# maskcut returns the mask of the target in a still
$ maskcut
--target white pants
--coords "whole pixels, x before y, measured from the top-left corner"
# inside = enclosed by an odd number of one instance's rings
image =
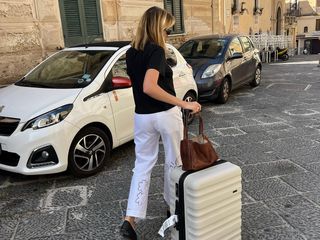
[[[152,114],[135,114],[134,136],[136,159],[132,177],[127,209],[126,215],[138,218],[145,218],[146,216],[148,196],[151,172],[158,159],[159,141],[160,135],[164,146],[165,153],[164,176],[164,198],[168,205],[169,204],[170,198],[169,192],[170,180],[170,173],[172,168],[181,165],[180,148],[180,142],[183,136],[183,130],[182,113],[178,107],[174,107],[169,110]]]

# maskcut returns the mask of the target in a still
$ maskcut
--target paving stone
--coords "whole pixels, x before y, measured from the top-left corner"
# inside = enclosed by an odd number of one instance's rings
[[[70,187],[66,187],[58,188],[48,191],[47,197],[44,203],[44,207],[47,208],[61,208],[73,206],[77,206],[86,205],[88,200],[88,191],[87,186],[74,186]]]
[[[159,217],[157,218],[152,218],[143,220],[137,224],[137,234],[139,239],[144,240],[159,240],[164,239],[158,234],[158,230],[159,230],[162,224],[166,219],[165,217]],[[166,238],[165,239],[168,239],[170,234],[170,230],[167,230],[165,233]]]
[[[24,217],[20,222],[18,226],[17,231],[15,235],[15,239],[21,239],[23,240],[35,237],[47,236],[48,234],[53,235],[62,233],[65,227],[66,211],[56,211],[54,212],[49,212],[33,215],[29,215]]]
[[[316,134],[314,130],[310,128],[306,127],[302,127],[298,128],[293,128],[281,130],[271,131],[267,131],[267,136],[268,136],[273,139],[292,138],[292,137],[301,136],[307,136],[308,139],[310,139],[310,135],[312,135]]]
[[[8,176],[6,176],[5,172],[0,170],[0,190],[2,186],[7,180],[8,178]]]
[[[0,239],[11,239],[15,230],[17,226],[19,221],[19,217],[15,216],[16,217],[8,217],[0,218]]]
[[[286,176],[281,177],[281,179],[291,186],[297,190],[301,192],[315,191],[320,189],[320,177],[310,172],[302,172],[294,174],[293,174]]]
[[[282,122],[280,123],[262,124],[261,125],[253,126],[248,126],[240,127],[241,130],[247,133],[254,132],[269,131],[282,130],[287,129],[291,129],[294,127],[286,123],[282,123]]]
[[[55,183],[54,187],[56,188],[65,187],[82,186],[86,185],[87,186],[94,186],[96,183],[97,179],[103,172],[100,173],[96,175],[83,178],[78,178],[71,175],[70,174],[65,176],[61,178],[57,178],[55,181]]]
[[[94,229],[85,229],[81,231],[78,231],[74,233],[65,234],[61,234],[43,237],[32,238],[29,240],[128,240],[121,236],[119,232],[120,226],[118,226],[110,225],[112,226],[98,227]]]
[[[313,192],[302,193],[302,197],[303,196],[306,198],[319,206],[320,206],[320,193],[317,191]]]
[[[242,190],[242,205],[253,203],[255,202],[255,200],[249,196],[246,192]]]
[[[250,143],[254,143],[252,144],[259,142],[273,139],[267,134],[264,134],[251,132],[244,135],[236,136],[237,140],[247,144]]]
[[[300,165],[306,164],[314,162],[319,162],[320,160],[320,148],[318,147],[307,147],[305,148],[299,148],[299,150],[295,149],[281,149],[277,150],[277,154],[280,158],[285,159],[289,159]]]
[[[260,117],[252,118],[261,124],[262,122],[262,124],[271,123],[285,123],[285,120],[281,119],[282,118],[277,118],[273,116],[264,115],[262,116],[258,116]]]
[[[319,176],[320,174],[320,162],[314,162],[316,163],[312,163],[303,165],[303,167],[309,171],[310,171]]]
[[[243,229],[248,231],[249,228],[251,232],[253,230],[263,229],[267,226],[271,227],[274,226],[280,226],[285,224],[285,223],[282,218],[281,218],[261,203],[252,203],[254,204],[243,205],[242,208],[242,221]]]
[[[295,194],[297,194],[297,192],[290,186],[285,183],[279,179],[275,178],[270,178],[268,179],[259,180],[248,182],[247,181],[244,185],[244,189],[250,196],[259,201],[273,198],[277,198]]]
[[[243,163],[248,164],[255,164],[264,162],[268,162],[277,161],[281,159],[272,151],[267,151],[265,152],[257,150],[258,151],[254,151],[254,147],[248,151],[248,149],[242,149],[243,151],[239,154],[237,156]]]
[[[210,140],[215,142],[219,146],[225,146],[236,145],[242,144],[246,143],[240,140],[239,136],[217,136],[219,137],[214,137],[210,138]]]
[[[294,137],[296,138],[285,139],[281,139],[270,141],[264,141],[265,145],[273,149],[274,150],[293,149],[298,150],[296,149],[305,148],[316,147],[320,147],[320,144],[315,141],[307,139],[300,137]]]
[[[256,166],[260,171],[264,173],[264,176],[269,177],[281,176],[286,175],[293,174],[293,173],[305,171],[306,170],[300,167],[288,160],[279,160],[277,161],[257,164]]]
[[[298,195],[279,199],[274,199],[265,202],[272,210],[276,212],[282,217],[293,227],[298,230],[308,239],[320,239],[320,209],[313,203],[309,201],[302,196]]]
[[[122,221],[122,215],[119,202],[110,202],[106,203],[100,204],[95,204],[86,206],[71,208],[68,211],[65,233],[71,233],[79,231],[90,231],[94,232],[96,228],[102,228],[107,226],[110,227],[117,228]]]
[[[285,226],[270,227],[260,230],[251,232],[246,234],[243,239],[246,240],[305,240],[306,238],[299,231],[294,229],[291,227],[284,225]]]
[[[242,176],[243,180],[248,181],[246,182],[251,181],[266,178],[267,175],[263,172],[258,169],[256,165],[246,165],[241,167],[242,172]]]

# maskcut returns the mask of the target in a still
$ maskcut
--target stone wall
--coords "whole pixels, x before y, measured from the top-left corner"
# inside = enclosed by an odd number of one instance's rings
[[[0,5],[0,84],[15,81],[27,72],[39,62],[58,47],[62,45],[62,40],[60,21],[57,15],[57,4],[53,4],[57,1],[47,0],[15,0],[5,1],[1,0]]]

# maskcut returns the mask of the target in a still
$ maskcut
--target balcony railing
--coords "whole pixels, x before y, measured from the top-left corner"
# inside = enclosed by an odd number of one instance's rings
[[[301,16],[301,9],[288,9],[286,15],[289,16],[293,16],[297,17]]]

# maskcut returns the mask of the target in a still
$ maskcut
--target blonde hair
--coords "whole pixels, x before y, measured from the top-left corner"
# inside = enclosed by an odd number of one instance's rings
[[[147,42],[152,42],[166,49],[165,40],[163,33],[164,30],[173,26],[175,22],[174,17],[170,13],[165,10],[155,6],[150,8],[145,12],[140,20],[136,33],[136,35],[133,40],[131,44],[135,49],[139,50],[143,50]]]

